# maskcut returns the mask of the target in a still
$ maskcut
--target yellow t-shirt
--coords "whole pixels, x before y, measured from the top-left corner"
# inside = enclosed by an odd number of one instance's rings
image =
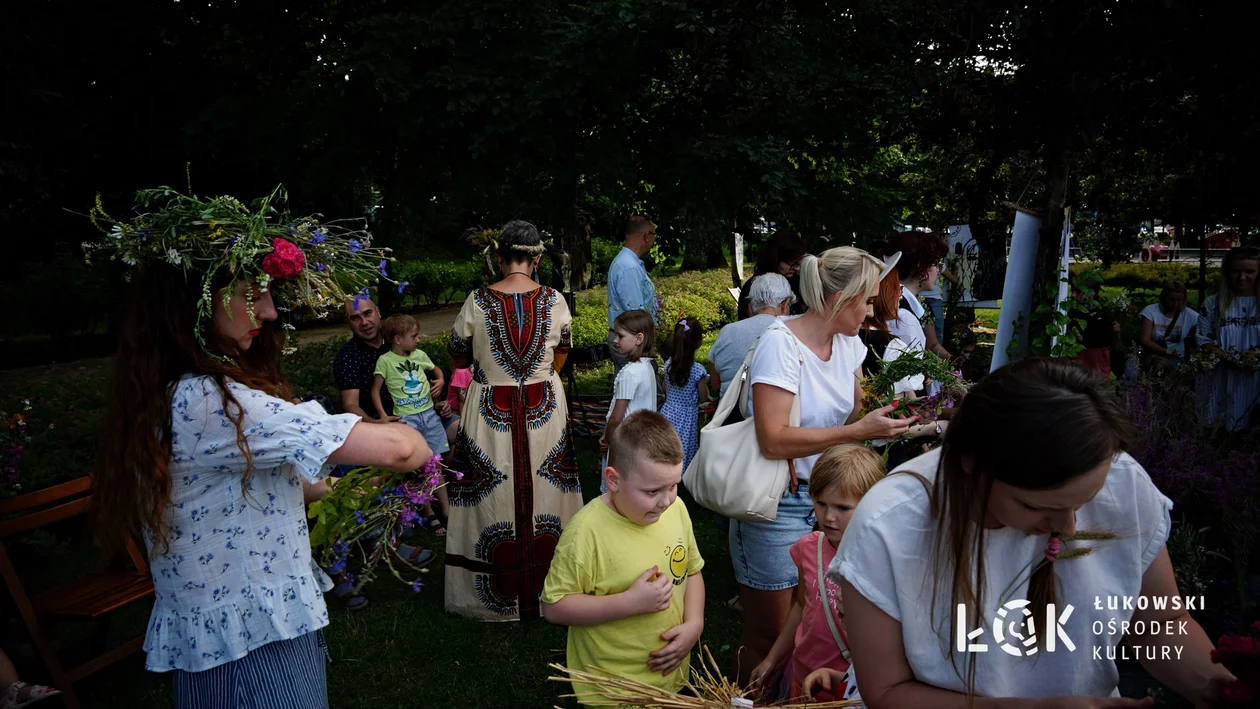
[[[413,415],[433,408],[433,402],[430,396],[430,387],[426,372],[435,368],[434,364],[425,352],[417,348],[407,358],[388,350],[378,358],[374,374],[384,377],[383,386],[389,393],[393,401],[393,413],[397,416]]]
[[[567,667],[582,671],[595,666],[620,676],[677,691],[688,678],[689,658],[667,677],[648,668],[649,654],[666,646],[660,635],[683,622],[685,591],[688,577],[701,571],[704,563],[696,544],[691,521],[684,502],[677,499],[655,524],[639,526],[614,511],[599,497],[586,504],[563,529],[540,600],[551,605],[570,593],[603,596],[625,592],[638,577],[654,566],[675,580],[670,609],[591,626],[568,628]],[[582,704],[599,705],[601,699],[583,696],[582,684],[574,687]]]

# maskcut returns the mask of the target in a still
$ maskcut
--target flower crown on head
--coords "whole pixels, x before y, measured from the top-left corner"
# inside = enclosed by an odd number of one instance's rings
[[[225,276],[230,279],[222,296],[226,307],[239,282],[254,283],[263,291],[271,291],[282,299],[281,311],[306,306],[323,318],[330,309],[368,297],[370,284],[378,278],[394,283],[388,276],[389,249],[371,247],[371,236],[366,230],[353,228],[344,220],[322,223],[316,215],[294,218],[282,211],[289,195],[280,185],[271,194],[254,202],[252,210],[229,195],[203,199],[164,186],[136,192],[136,216],[127,222],[116,220],[104,212],[99,195],[88,216],[106,237],[82,244],[88,264],[96,254],[135,267],[162,262],[202,275],[202,296],[198,303],[197,340],[206,348],[203,331],[212,313],[212,283]],[[250,301],[246,306],[251,325],[258,326]]]

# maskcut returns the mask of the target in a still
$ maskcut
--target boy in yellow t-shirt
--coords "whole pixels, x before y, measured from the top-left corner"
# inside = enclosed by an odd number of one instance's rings
[[[603,472],[610,491],[588,503],[564,528],[541,594],[543,616],[550,622],[568,626],[567,667],[583,671],[593,667],[674,691],[680,690],[688,678],[690,653],[703,629],[705,593],[701,569],[704,563],[696,545],[690,516],[676,492],[682,476],[683,447],[672,425],[656,411],[642,410],[627,416],[611,435],[609,465]],[[587,705],[612,705],[592,694],[589,686],[574,684],[580,701]]]

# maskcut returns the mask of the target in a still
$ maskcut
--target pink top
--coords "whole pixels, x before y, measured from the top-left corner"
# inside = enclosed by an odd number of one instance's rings
[[[837,550],[817,531],[802,536],[790,549],[791,558],[798,567],[804,600],[802,619],[796,631],[792,673],[793,696],[799,696],[800,685],[809,673],[819,668],[828,667],[842,673],[849,667],[835,641],[824,613],[834,612],[842,638],[848,643],[847,634],[841,621],[841,590],[837,583],[828,578],[824,581],[828,598],[826,607],[820,597],[817,558],[817,544],[823,544],[823,569],[828,568]],[[842,696],[843,688],[836,688],[837,696]]]
[[[450,382],[448,385],[448,396],[447,401],[451,409],[453,415],[459,415],[461,407],[457,389],[467,390],[472,380],[471,370],[468,368],[459,368],[452,371]]]

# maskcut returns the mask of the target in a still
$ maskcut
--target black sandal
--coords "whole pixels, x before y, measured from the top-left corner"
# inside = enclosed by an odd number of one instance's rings
[[[437,536],[444,537],[447,533],[447,529],[443,521],[436,516],[430,518],[425,522],[424,526],[427,531],[431,532]]]

